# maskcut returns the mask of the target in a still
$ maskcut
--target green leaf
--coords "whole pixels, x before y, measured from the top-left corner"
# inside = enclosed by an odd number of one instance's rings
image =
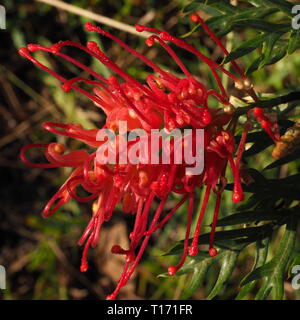
[[[290,30],[290,23],[275,23],[269,22],[259,19],[242,19],[244,20],[240,20],[234,21],[234,26],[236,27],[251,28],[272,34],[273,32],[280,33],[280,32],[284,33]]]
[[[225,15],[220,15],[222,16],[213,17],[207,20],[207,24],[211,29],[216,31],[216,35],[219,37],[221,37],[225,35],[231,31],[232,29],[231,21],[227,18],[229,17]]]
[[[246,70],[246,72],[245,72],[247,76],[251,75],[254,72],[259,69],[260,64],[264,57],[261,55],[251,63]]]
[[[242,44],[229,53],[229,55],[225,58],[224,63],[226,63],[243,56],[251,52],[262,45],[263,43],[269,36],[268,34],[263,34],[254,38],[242,43]]]
[[[233,251],[229,250],[225,252],[221,261],[221,268],[216,282],[213,288],[207,298],[209,300],[213,299],[222,289],[224,285],[229,279],[236,265],[237,259],[240,252],[238,251]]]
[[[273,226],[270,224],[266,224],[266,225],[255,227],[242,228],[233,230],[219,231],[215,232],[215,245],[220,248],[231,250],[240,250],[240,248],[248,242],[249,243],[254,242],[259,239],[262,239],[271,234],[273,230]],[[182,255],[183,245],[183,241],[180,241],[167,252],[164,256],[178,255]],[[209,244],[210,233],[206,233],[199,237],[199,245],[204,244]]]
[[[285,56],[287,52],[288,42],[287,40],[283,40],[279,38],[282,36],[282,33],[277,32],[270,35],[265,42],[263,46],[262,55],[262,59],[259,65],[259,69],[265,66],[266,65],[274,64]]]
[[[216,261],[206,252],[201,251],[196,255],[198,256],[188,258],[188,261],[176,272],[176,276],[179,276],[184,275],[193,271],[198,264],[203,262],[204,261],[212,261],[210,262]],[[178,255],[179,259],[182,253],[182,247],[179,248],[178,249],[176,245],[176,250],[172,251],[172,253],[163,254],[165,255],[163,256],[174,255]],[[159,277],[169,277],[168,273],[163,273],[159,275],[157,276]]]
[[[267,186],[268,182],[269,181],[265,178],[263,174],[262,174],[257,170],[253,168],[248,168],[247,170],[248,172],[254,180],[256,184],[258,184],[262,186]]]
[[[291,260],[289,264],[288,273],[288,278],[294,277],[292,276],[294,275],[292,271],[293,267],[297,266],[295,265],[300,265],[300,252],[296,254]]]
[[[198,10],[199,6],[199,3],[197,2],[193,2],[191,3],[190,3],[187,5],[183,7],[182,11],[185,13],[192,11]]]
[[[256,245],[256,257],[254,265],[252,271],[261,266],[265,264],[267,258],[269,242],[270,242],[270,238],[269,237],[257,242]],[[255,285],[255,281],[251,281],[242,287],[237,296],[235,299],[237,300],[241,300],[247,296],[251,291]]]
[[[260,221],[258,222],[266,221],[279,220],[287,217],[293,214],[297,213],[297,211],[299,211],[297,207],[295,208],[286,209],[278,210],[270,209],[266,209],[250,211],[241,212],[230,215],[221,219],[217,222],[217,226],[230,226],[240,224],[246,224],[255,222]]]
[[[257,194],[252,194],[248,199],[238,206],[237,211],[238,212],[247,211],[254,207],[259,203],[259,198],[255,195]]]
[[[248,3],[246,4],[250,3],[258,7],[259,8],[266,6],[266,4],[264,0],[240,0],[240,1]]]
[[[231,5],[230,2],[225,0],[221,1],[215,0],[198,0],[197,2],[193,2],[189,4],[183,8],[183,12],[188,12],[198,10],[203,10],[207,12],[206,10],[210,9],[214,9],[214,12],[218,12],[219,14],[223,13],[232,14],[237,11],[240,11],[241,8]]]
[[[278,179],[272,179],[264,180],[267,182],[256,182],[249,185],[244,185],[243,188],[244,192],[248,192],[256,194],[256,196],[261,202],[264,207],[266,207],[268,200],[273,206],[280,199],[289,200],[287,201],[294,200],[300,200],[300,174],[295,174],[297,175],[290,176],[286,178],[277,180]],[[233,190],[233,184],[229,184],[226,186],[226,190]],[[251,173],[252,177],[254,175]]]
[[[205,259],[196,265],[193,270],[193,274],[188,284],[185,288],[182,294],[181,299],[186,299],[190,298],[201,285],[209,268],[213,262],[214,262],[212,258],[208,259]]]
[[[300,49],[300,30],[292,30],[290,34],[290,38],[289,41],[287,53],[290,54],[294,53],[297,49]]]
[[[230,277],[233,271],[236,264],[237,259],[240,252],[248,243],[244,243],[242,244],[235,244],[233,249],[227,249],[223,250],[215,257],[210,257],[207,253],[201,252],[195,257],[191,258],[189,262],[184,264],[184,266],[178,271],[176,275],[178,276],[193,272],[192,276],[189,283],[183,292],[181,299],[187,299],[192,296],[199,287],[203,281],[206,274],[209,268],[213,263],[218,262],[221,266],[219,274],[215,284],[207,299],[211,299],[221,291],[224,285]],[[159,276],[167,277],[166,273]]]
[[[298,100],[297,102],[297,100],[287,104],[286,108],[279,113],[278,118],[279,120],[284,119],[286,115],[287,115],[292,111],[299,106],[300,101]]]
[[[242,286],[252,281],[260,279],[264,277],[268,277],[272,272],[273,271],[275,266],[273,262],[270,262],[256,269],[249,274],[246,278],[242,280],[241,284]]]
[[[287,15],[292,16],[292,8],[294,4],[291,3],[287,1],[283,0],[265,0],[267,4],[268,3],[269,3],[275,6],[281,10],[282,11],[286,13]]]
[[[284,235],[281,240],[278,248],[276,249],[276,253],[272,260],[266,264],[262,266],[257,268],[248,275],[241,283],[241,285],[245,285],[250,282],[256,280],[260,279],[265,278],[264,283],[257,294],[255,299],[259,300],[266,299],[272,291],[272,297],[277,300],[283,298],[283,292],[284,294],[283,286],[284,274],[290,258],[292,254],[295,243],[296,235],[297,219],[293,216],[287,224],[286,229]]]
[[[275,161],[264,168],[263,170],[267,170],[275,168],[279,166],[281,166],[285,164],[293,161],[299,158],[300,158],[300,148],[293,153],[286,156],[280,159]]]
[[[276,8],[272,8],[268,7],[264,8],[232,6],[228,1],[201,1],[199,2],[192,2],[183,8],[183,12],[193,12],[201,10],[207,13],[212,17],[206,21],[207,25],[213,30],[215,30],[218,36],[222,36],[239,27],[248,27],[267,32],[274,32],[274,30],[282,30],[280,29],[288,30],[290,26],[289,24],[277,24],[262,20],[280,9]],[[194,28],[188,34],[192,33],[196,30]]]
[[[250,156],[252,156],[264,150],[268,147],[273,144],[273,142],[271,138],[264,132],[263,132],[260,137],[260,139],[255,142],[250,148],[243,153],[243,157],[246,158]]]
[[[246,74],[250,74],[266,65],[273,64],[283,58],[287,52],[294,52],[299,46],[298,32],[291,32],[290,40],[282,39],[283,35],[290,31],[291,27],[291,21],[278,23],[266,20],[269,16],[280,11],[286,13],[291,17],[291,11],[292,5],[288,2],[283,0],[265,1],[246,1],[254,5],[250,7],[236,6],[232,5],[229,1],[214,1],[216,0],[206,1],[202,0],[193,2],[184,7],[183,11],[186,12],[201,10],[207,13],[212,17],[205,22],[209,27],[216,32],[219,37],[227,34],[236,28],[251,28],[263,32],[254,38],[245,42],[241,45],[233,50],[226,58],[223,63],[227,63],[233,60],[243,56],[264,45],[264,51],[261,56],[256,59],[248,68]],[[184,36],[189,35],[197,29],[196,27]]]

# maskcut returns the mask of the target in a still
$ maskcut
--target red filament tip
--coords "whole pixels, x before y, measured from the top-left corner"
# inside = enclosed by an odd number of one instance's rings
[[[209,250],[209,254],[211,257],[215,257],[217,254],[217,250],[214,248],[210,248]]]
[[[175,275],[178,270],[179,269],[175,266],[170,266],[168,269],[168,274],[171,276]]]

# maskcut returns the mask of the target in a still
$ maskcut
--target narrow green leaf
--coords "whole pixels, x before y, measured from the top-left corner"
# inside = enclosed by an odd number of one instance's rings
[[[267,282],[259,289],[259,290],[256,296],[255,295],[255,300],[263,300],[267,299],[272,289],[273,288],[269,286]]]
[[[270,261],[270,262],[252,271],[247,277],[242,280],[241,284],[242,286],[252,281],[260,279],[264,277],[268,277],[273,271],[275,267],[275,263],[272,261]]]
[[[240,252],[227,250],[229,251],[226,251],[221,261],[221,268],[219,273],[218,278],[213,288],[207,298],[209,300],[213,299],[222,289],[225,283],[227,282],[231,275],[236,265],[237,259]]]
[[[198,10],[203,8],[203,6],[209,7],[217,9],[220,13],[223,13],[232,14],[241,10],[241,8],[234,6],[230,4],[230,1],[225,0],[221,1],[217,0],[198,0],[197,2],[193,2],[184,7],[183,11],[186,12],[194,10]]]
[[[245,245],[248,242],[253,242],[259,239],[262,239],[271,234],[273,227],[271,224],[266,224],[262,226],[243,228],[233,230],[219,231],[215,232],[215,242],[216,246],[221,248],[233,250],[240,250],[241,246]],[[167,252],[163,256],[178,255],[182,255],[183,241],[180,241]],[[208,244],[210,235],[211,234],[207,233],[199,236],[199,244]],[[233,241],[227,241],[229,240],[235,240]]]
[[[265,135],[265,137],[262,137],[262,139],[256,142],[247,150],[243,153],[243,157],[248,158],[246,157],[252,156],[264,150],[268,147],[273,144],[273,142],[269,136]]]
[[[260,64],[264,57],[262,55],[260,56],[251,63],[246,70],[246,72],[245,72],[247,76],[251,75],[251,74],[259,69]]]
[[[252,271],[261,266],[265,264],[268,252],[268,248],[270,240],[270,238],[269,237],[257,242],[256,245],[256,257],[254,265]],[[235,299],[237,300],[241,300],[245,298],[251,291],[255,285],[255,281],[252,281],[243,286]]]
[[[257,184],[265,186],[268,184],[268,181],[263,174],[262,174],[257,170],[253,168],[248,168],[250,169],[247,169],[248,172]]]
[[[290,23],[274,23],[266,21],[259,19],[242,19],[244,20],[240,20],[234,21],[234,27],[252,28],[256,30],[259,30],[271,34],[275,32],[278,33],[282,32],[283,33],[288,32],[290,29]]]
[[[272,34],[266,39],[266,40],[263,46],[262,55],[262,59],[259,65],[259,69],[265,66],[266,65],[274,64],[285,56],[287,52],[288,41],[280,39],[283,33],[277,32]]]
[[[259,203],[259,198],[255,195],[257,194],[252,194],[248,199],[238,206],[237,211],[238,212],[247,211],[254,207]]]
[[[187,5],[183,7],[182,11],[185,13],[192,11],[198,10],[199,6],[199,3],[197,2],[193,2],[191,3],[190,3]]]
[[[285,164],[293,161],[299,158],[300,158],[300,149],[299,149],[295,151],[295,152],[284,157],[271,163],[271,164],[267,166],[262,170],[267,170],[275,168],[279,166],[281,166]]]
[[[268,8],[264,9],[263,7],[258,7],[260,8],[254,8],[256,9],[256,13],[252,15],[255,17],[258,18],[265,18],[279,11],[279,9],[277,8]]]
[[[199,25],[197,25],[193,27],[191,31],[190,29],[190,31],[186,33],[181,36],[180,37],[180,38],[184,38],[188,37],[196,31],[199,27]]]
[[[258,7],[259,8],[265,7],[266,6],[266,2],[265,4],[264,0],[240,0],[243,2],[250,3]]]
[[[288,270],[288,276],[289,278],[294,276],[296,274],[293,274],[292,270],[296,265],[300,265],[300,252],[296,254],[293,258],[294,259],[291,259]]]
[[[185,288],[182,294],[181,299],[186,299],[190,298],[201,285],[204,279],[208,269],[213,262],[213,259],[204,259],[201,263],[197,264],[194,269],[193,274],[188,284]]]
[[[232,51],[230,53],[226,58],[224,62],[225,63],[229,62],[240,57],[245,55],[251,52],[262,45],[264,41],[268,38],[269,35],[267,34],[263,34],[258,36],[243,43],[235,49]]]
[[[291,3],[287,1],[283,0],[266,0],[266,2],[276,6],[277,7],[282,11],[286,13],[287,15],[292,16],[292,8],[294,4]]]
[[[231,31],[232,29],[231,22],[226,15],[219,15],[221,16],[216,16],[211,18],[206,21],[207,25],[213,30],[216,30],[218,36],[221,37],[225,35]]]
[[[279,120],[280,118],[280,120],[285,118],[285,116],[299,106],[300,102],[299,99],[298,101],[294,101],[290,103],[288,103],[286,108],[279,113],[278,118]]]
[[[284,290],[283,289],[283,284],[284,274],[293,250],[295,243],[296,236],[297,218],[292,216],[287,224],[286,229],[284,235],[281,240],[279,246],[273,259],[266,264],[252,271],[241,283],[241,285],[245,285],[250,282],[258,279],[265,278],[265,282],[257,294],[255,299],[266,299],[271,292],[273,299],[282,299]]]
[[[293,208],[289,209],[284,209],[280,210],[268,209],[249,211],[241,212],[230,215],[221,219],[217,222],[217,226],[230,226],[238,224],[243,224],[252,223],[258,221],[262,222],[263,221],[268,221],[282,219],[294,214],[297,209]]]
[[[297,49],[300,49],[300,30],[292,30],[290,34],[290,38],[289,41],[287,53],[290,54],[294,53]]]

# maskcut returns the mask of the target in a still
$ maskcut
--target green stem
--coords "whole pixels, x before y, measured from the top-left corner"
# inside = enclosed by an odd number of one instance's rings
[[[266,108],[277,106],[286,103],[298,100],[300,100],[300,91],[294,91],[282,96],[274,98],[267,100],[262,100],[258,102],[253,103],[245,107],[240,107],[236,109],[234,115],[237,117],[246,113],[251,109],[255,107]]]

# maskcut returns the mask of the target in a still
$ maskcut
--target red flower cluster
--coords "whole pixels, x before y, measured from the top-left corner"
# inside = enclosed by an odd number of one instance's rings
[[[204,171],[198,175],[189,175],[186,171],[187,164],[120,164],[108,165],[97,162],[96,151],[91,153],[81,150],[66,152],[64,145],[58,143],[26,145],[21,151],[21,158],[29,166],[40,168],[67,167],[74,168],[73,172],[45,207],[43,214],[47,218],[72,198],[82,202],[94,200],[92,217],[78,243],[84,246],[81,268],[83,272],[87,270],[87,251],[90,246],[96,246],[102,224],[110,219],[117,204],[121,203],[124,213],[129,213],[135,216],[135,222],[130,237],[130,247],[125,249],[116,244],[111,248],[112,253],[125,255],[125,262],[123,271],[115,291],[106,298],[114,299],[133,273],[142,256],[151,235],[163,226],[184,203],[188,200],[187,222],[183,253],[178,265],[169,267],[168,272],[172,276],[183,264],[187,255],[195,256],[198,252],[198,241],[201,225],[211,192],[216,194],[216,201],[211,230],[209,254],[214,257],[217,253],[213,245],[216,225],[222,193],[226,185],[225,172],[228,162],[234,178],[233,202],[244,200],[240,176],[240,165],[247,134],[251,127],[250,121],[246,121],[239,146],[235,146],[234,135],[237,120],[232,115],[235,109],[229,102],[229,97],[221,81],[219,73],[224,73],[232,79],[238,88],[245,90],[249,87],[249,82],[235,61],[231,61],[236,76],[197,50],[191,45],[167,33],[154,28],[137,25],[136,30],[140,32],[148,31],[154,34],[145,41],[148,46],[152,46],[156,42],[160,44],[177,64],[183,73],[181,78],[160,68],[150,60],[109,33],[88,22],[85,27],[89,31],[94,31],[112,40],[153,69],[153,73],[148,76],[144,85],[140,83],[119,67],[92,40],[83,45],[70,41],[63,41],[49,47],[33,44],[19,50],[21,55],[62,82],[62,89],[68,91],[72,89],[85,95],[107,114],[105,128],[113,130],[118,134],[118,121],[127,121],[128,130],[140,128],[150,133],[151,129],[164,128],[168,131],[178,128],[204,129],[204,146],[205,158]],[[197,79],[191,75],[170,45],[171,43],[195,55],[209,67],[218,85],[218,90],[209,89]],[[93,148],[99,148],[104,142],[97,141],[98,129],[86,130],[79,124],[64,124],[45,122],[43,128],[56,134],[76,139]],[[91,78],[78,77],[67,79],[36,60],[31,53],[36,51],[44,51],[55,55],[71,63],[91,76]],[[79,61],[63,52],[65,46],[75,47],[95,58],[114,72],[115,76],[105,78]],[[189,239],[194,211],[195,189],[205,187],[205,194],[191,245]],[[42,148],[49,163],[35,164],[26,159],[25,152],[31,148]],[[190,16],[193,22],[200,23],[208,34],[227,56],[228,52],[221,42],[197,14]],[[181,199],[169,213],[164,212],[165,204],[171,192],[182,195]],[[263,122],[266,129],[274,137],[274,124],[265,120],[263,112],[258,111],[254,113]],[[222,108],[210,108],[207,101],[211,95],[218,100]],[[79,185],[91,195],[84,198],[75,193]],[[152,215],[150,209],[155,200],[159,202],[156,212]],[[80,87],[80,83],[89,84],[93,89],[89,91]],[[128,148],[134,148],[136,141],[128,141]],[[121,136],[118,144],[122,145]]]

